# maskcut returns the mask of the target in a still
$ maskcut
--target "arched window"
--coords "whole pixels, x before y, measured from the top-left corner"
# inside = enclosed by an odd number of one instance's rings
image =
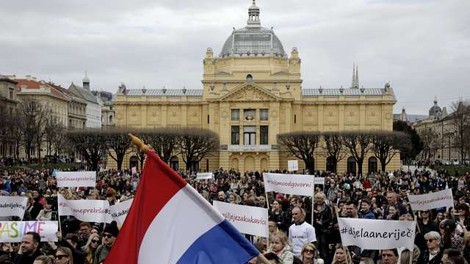
[[[368,160],[368,171],[369,173],[373,173],[378,171],[378,165],[377,158],[375,157],[370,157]]]
[[[253,78],[251,74],[248,74],[246,77],[246,82],[252,82],[253,80]]]
[[[174,169],[176,171],[180,170],[179,169],[179,161],[178,157],[174,156],[170,158],[170,167]]]
[[[336,158],[332,156],[331,156],[326,159],[326,169],[327,171],[336,173],[337,167],[336,169],[337,164],[336,162]]]
[[[349,157],[347,160],[347,172],[352,174],[355,175],[356,173],[356,159],[355,161],[354,157]]]

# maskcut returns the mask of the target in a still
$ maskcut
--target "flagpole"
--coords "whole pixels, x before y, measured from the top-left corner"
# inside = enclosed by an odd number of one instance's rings
[[[150,151],[150,148],[146,145],[145,145],[141,139],[135,136],[131,133],[128,134],[131,139],[131,140],[140,150],[146,154]]]

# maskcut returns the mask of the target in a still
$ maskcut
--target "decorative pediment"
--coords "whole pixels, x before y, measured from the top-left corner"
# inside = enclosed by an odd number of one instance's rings
[[[290,74],[286,71],[279,71],[272,74],[276,76],[284,75],[286,75]]]
[[[234,88],[227,94],[219,98],[219,100],[224,101],[271,101],[275,100],[276,101],[281,99],[281,98],[272,93],[268,90],[254,83],[244,83]]]
[[[215,74],[220,76],[221,75],[225,76],[232,75],[230,73],[222,71],[220,71]]]

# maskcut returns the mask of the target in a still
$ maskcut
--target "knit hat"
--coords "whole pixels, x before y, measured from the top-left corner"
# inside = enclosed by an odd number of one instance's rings
[[[117,226],[117,222],[116,221],[112,221],[110,224],[106,225],[105,230],[104,228],[104,233],[109,233],[113,235],[115,237],[117,237],[119,232],[119,230]]]

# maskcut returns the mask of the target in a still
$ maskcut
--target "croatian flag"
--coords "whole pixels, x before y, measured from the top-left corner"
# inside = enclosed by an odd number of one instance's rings
[[[140,183],[135,197],[127,217],[115,243],[106,259],[105,264],[114,264],[123,263],[127,264],[182,263],[216,264],[221,263],[229,264],[233,263],[242,264],[259,255],[259,251],[247,240],[218,212],[184,180],[156,155],[153,151],[149,151]]]

